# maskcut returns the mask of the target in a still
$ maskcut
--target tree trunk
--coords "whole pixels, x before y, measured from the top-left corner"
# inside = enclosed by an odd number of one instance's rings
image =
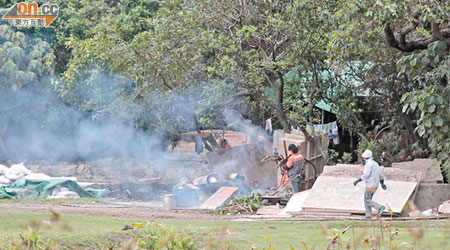
[[[328,162],[329,158],[327,149],[324,149],[321,143],[317,137],[317,136],[310,134],[306,129],[305,125],[303,124],[298,123],[298,122],[291,119],[289,119],[290,122],[296,126],[298,126],[301,132],[305,135],[306,139],[312,142],[322,155],[324,159],[325,164]]]
[[[277,96],[277,109],[278,117],[285,133],[290,133],[291,131],[291,129],[288,122],[288,118],[284,111],[283,104],[284,85],[284,81],[283,76],[281,72],[277,72],[277,73],[279,77],[280,83],[277,87],[278,91]]]

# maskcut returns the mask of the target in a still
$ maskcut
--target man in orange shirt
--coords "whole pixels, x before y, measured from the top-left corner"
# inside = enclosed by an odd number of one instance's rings
[[[283,167],[283,169],[288,171],[288,176],[293,188],[294,193],[300,192],[299,191],[301,181],[305,178],[305,162],[304,158],[299,152],[299,150],[297,146],[293,144],[290,144],[288,148],[289,155],[287,163]]]

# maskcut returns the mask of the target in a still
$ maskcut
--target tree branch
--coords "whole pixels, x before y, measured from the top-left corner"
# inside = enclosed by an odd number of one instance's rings
[[[211,105],[212,110],[213,109],[216,109],[227,105],[230,104],[235,101],[236,98],[245,96],[249,96],[253,95],[246,90],[245,90],[238,93],[227,98],[228,100],[224,102],[218,103]]]
[[[440,40],[445,42],[449,47],[450,45],[450,37],[445,37],[444,33],[442,32],[440,28],[440,24],[438,23],[432,22],[431,25],[431,32],[433,36]],[[447,34],[448,36],[448,33]]]
[[[399,39],[397,40],[393,31],[390,23],[386,23],[384,30],[385,36],[387,41],[390,46],[404,52],[412,52],[416,50],[420,50],[427,49],[428,45],[438,40],[443,41],[450,46],[450,28],[440,29],[440,23],[432,22],[431,25],[431,37],[422,37],[411,41],[407,41],[406,36],[416,29],[418,27],[419,23],[416,16],[413,20],[410,26],[404,27],[399,30]]]

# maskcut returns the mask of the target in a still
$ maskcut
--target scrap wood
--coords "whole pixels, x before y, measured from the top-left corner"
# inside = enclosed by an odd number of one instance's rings
[[[281,217],[285,221],[343,221],[347,221],[351,220],[356,221],[368,221],[364,217],[359,215],[341,216],[329,216],[325,217],[313,216],[307,216],[285,215],[279,215],[275,216],[269,215],[251,215],[247,216],[238,218],[232,221],[279,221]],[[382,220],[385,221],[403,221],[426,220],[445,220],[450,218],[450,216],[438,216],[434,217],[420,217],[416,218],[406,217],[383,217]],[[377,219],[373,219],[369,221],[377,221]]]
[[[353,214],[349,212],[339,211],[331,211],[327,212],[313,211],[301,211],[299,212],[292,212],[288,214],[290,214],[298,216],[349,216]]]
[[[219,207],[229,199],[238,189],[237,187],[233,187],[225,186],[223,187],[222,187],[207,200],[200,206],[200,209],[216,209]]]
[[[157,177],[155,178],[139,179],[136,180],[139,182],[154,182],[161,181],[162,179],[161,177]]]

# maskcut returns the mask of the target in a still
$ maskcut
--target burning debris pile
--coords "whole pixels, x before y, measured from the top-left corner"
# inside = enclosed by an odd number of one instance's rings
[[[245,176],[237,173],[232,173],[226,178],[222,178],[217,174],[212,174],[195,178],[193,182],[189,182],[185,177],[173,189],[173,193],[175,197],[177,207],[198,207],[206,209],[215,209],[220,206],[233,195],[242,196],[250,195],[254,193],[262,192],[259,188],[249,184]],[[228,193],[227,192],[226,197],[218,197],[222,201],[217,204],[212,205],[208,203],[214,195],[221,192],[224,188],[228,188],[232,191]]]

